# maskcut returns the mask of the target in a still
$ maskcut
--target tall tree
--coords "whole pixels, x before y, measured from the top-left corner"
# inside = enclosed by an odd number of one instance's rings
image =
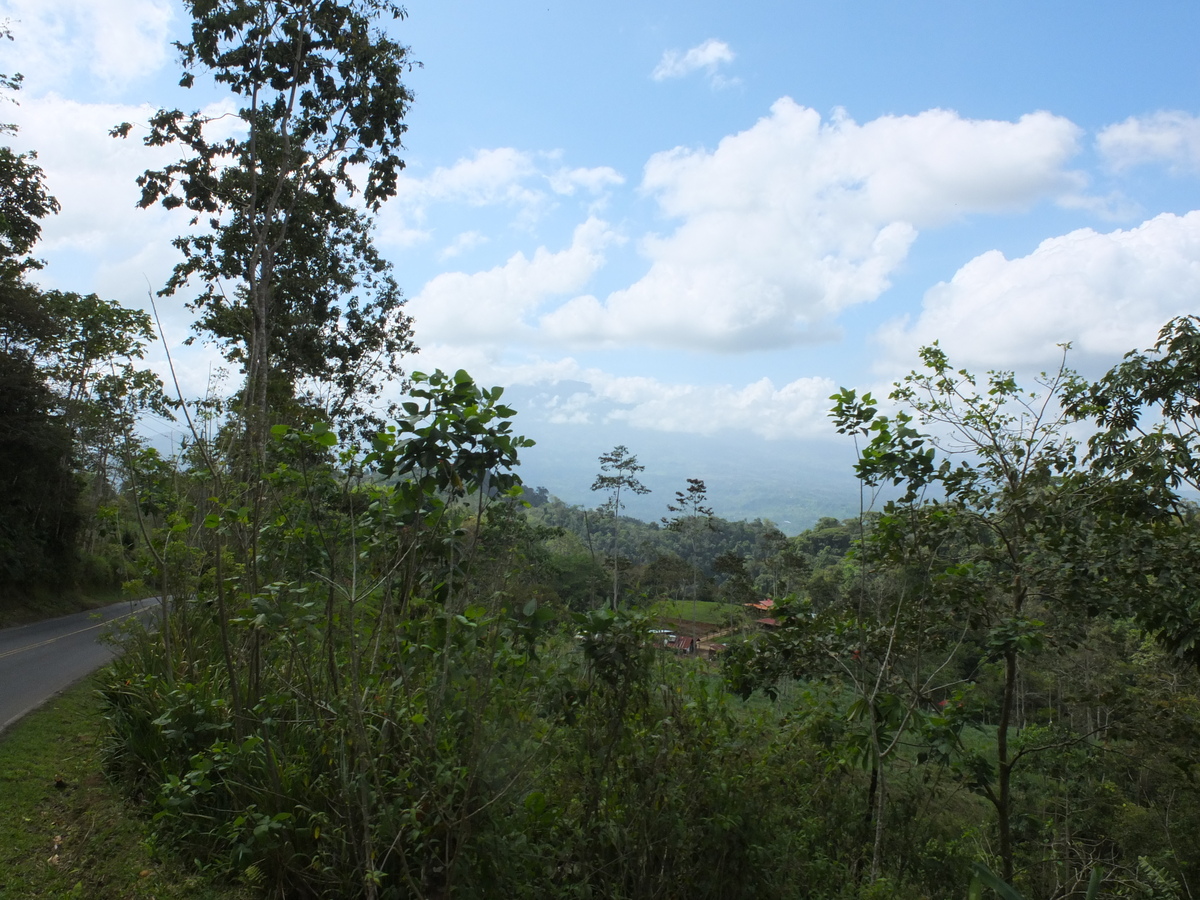
[[[406,114],[412,97],[402,78],[412,65],[407,48],[387,36],[380,24],[404,18],[403,8],[384,0],[184,0],[193,19],[190,41],[177,43],[183,72],[180,85],[190,88],[202,71],[236,97],[238,128],[197,112],[160,109],[150,120],[146,146],[182,146],[186,158],[140,177],[142,207],[186,208],[205,230],[174,241],[184,257],[161,294],[176,294],[196,278],[202,285],[188,305],[198,313],[197,329],[213,338],[246,375],[240,401],[252,457],[263,453],[270,411],[299,399],[338,420],[369,420],[363,398],[377,390],[374,379],[397,375],[396,357],[412,348],[410,322],[401,312],[402,295],[371,242],[369,214],[396,191]],[[133,126],[125,122],[113,132],[127,137]]]
[[[674,501],[667,504],[667,510],[674,515],[661,518],[662,523],[668,528],[684,536],[689,546],[689,563],[692,582],[691,589],[694,621],[699,584],[699,558],[697,540],[701,532],[716,530],[713,509],[707,505],[707,487],[702,479],[688,478],[686,491],[677,491]]]
[[[55,400],[36,362],[38,345],[52,337],[57,324],[44,305],[42,292],[25,277],[42,264],[29,255],[41,234],[41,220],[58,211],[58,203],[48,192],[34,152],[21,153],[4,146],[0,151],[0,473],[0,581],[27,587],[65,581],[73,568],[75,537],[79,523],[76,506],[79,490],[74,474],[70,432],[55,414]],[[13,91],[20,88],[21,76],[0,76],[0,87]],[[15,125],[0,125],[0,133],[16,134]],[[0,37],[10,37],[6,29],[0,29]]]
[[[618,445],[599,457],[600,471],[592,485],[590,490],[608,492],[608,498],[600,508],[613,518],[612,562],[613,568],[612,609],[617,609],[619,594],[619,550],[620,518],[623,492],[643,495],[650,492],[649,488],[642,484],[636,475],[645,469],[625,445]]]
[[[1089,462],[1127,487],[1123,505],[1110,510],[1109,527],[1126,543],[1125,566],[1111,574],[1132,596],[1131,606],[1142,625],[1176,656],[1200,667],[1200,604],[1194,588],[1200,577],[1200,537],[1197,533],[1194,493],[1200,489],[1200,318],[1191,315],[1174,318],[1162,328],[1154,346],[1144,351],[1134,351],[1073,401],[1071,410],[1077,417],[1093,421],[1100,428],[1089,441]]]
[[[899,625],[919,610],[926,635],[937,635],[939,618],[948,647],[974,631],[989,657],[1000,664],[994,757],[971,756],[974,786],[995,808],[1003,878],[1013,880],[1015,851],[1013,775],[1023,758],[1056,746],[1022,744],[1019,675],[1022,662],[1058,637],[1062,629],[1118,601],[1106,576],[1107,559],[1120,548],[1104,543],[1103,513],[1111,504],[1114,484],[1079,467],[1077,446],[1065,428],[1071,417],[1065,410],[1080,394],[1082,383],[1065,367],[1041,378],[1037,390],[1023,390],[1008,372],[991,372],[984,386],[968,371],[954,369],[938,345],[921,350],[924,367],[897,384],[889,399],[903,407],[893,418],[879,416],[873,399],[842,390],[832,414],[840,432],[865,434],[870,438],[856,468],[867,485],[893,484],[904,488],[903,496],[887,505],[869,541],[876,560],[898,567],[916,591],[908,600],[902,595],[890,616]],[[931,686],[920,672],[915,697],[927,696]],[[889,635],[888,652],[902,645]],[[929,431],[913,428],[914,419]]]
[[[6,281],[22,276],[31,269],[41,268],[42,263],[28,255],[41,236],[41,220],[59,211],[59,204],[45,186],[44,171],[36,164],[37,152],[17,152],[6,146],[0,148],[0,276]],[[19,73],[11,76],[0,74],[0,90],[14,95],[22,87],[23,77]],[[15,135],[18,130],[14,124],[0,123],[0,135]],[[13,40],[8,27],[0,24],[0,39]],[[4,96],[12,102],[16,102],[12,96]]]
[[[76,539],[80,525],[77,504],[81,488],[74,474],[74,457],[70,431],[55,414],[55,399],[33,361],[20,354],[0,352],[0,565],[0,583],[28,588],[68,583],[74,570]]]

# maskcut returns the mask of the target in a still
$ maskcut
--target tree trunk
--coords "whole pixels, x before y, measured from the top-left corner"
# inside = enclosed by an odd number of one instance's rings
[[[1011,802],[1011,778],[1013,762],[1010,758],[1008,742],[1010,724],[1013,716],[1017,668],[1017,654],[1014,648],[1005,652],[1005,679],[997,738],[998,784],[998,793],[994,800],[997,812],[1000,851],[1003,879],[1011,884],[1014,868],[1013,850],[1010,818]]]

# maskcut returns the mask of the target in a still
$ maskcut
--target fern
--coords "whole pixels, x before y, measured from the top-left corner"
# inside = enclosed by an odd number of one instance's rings
[[[1173,877],[1157,868],[1145,857],[1138,857],[1138,867],[1143,883],[1139,886],[1151,900],[1182,900],[1183,893],[1180,885]]]

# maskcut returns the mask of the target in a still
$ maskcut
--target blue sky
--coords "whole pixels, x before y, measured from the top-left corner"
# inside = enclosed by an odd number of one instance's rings
[[[936,339],[965,367],[1033,373],[1056,364],[1058,342],[1073,341],[1072,365],[1096,375],[1127,350],[1146,346],[1170,316],[1196,311],[1200,279],[1200,4],[962,2],[496,3],[421,0],[394,32],[423,64],[408,81],[415,91],[401,192],[379,216],[379,243],[405,289],[422,351],[408,368],[465,367],[483,381],[508,385],[524,431],[540,442],[527,456],[525,477],[574,502],[587,502],[598,454],[620,442],[639,454],[652,489],[639,512],[655,519],[687,477],[704,477],[720,514],[765,515],[797,527],[822,510],[840,515],[856,505],[848,464],[852,450],[826,423],[827,396],[841,384],[880,391],[914,365],[918,346]],[[166,213],[135,210],[137,172],[162,162],[136,143],[107,139],[107,128],[163,106],[221,104],[219,93],[180,94],[171,42],[185,32],[184,10],[171,0],[0,0],[16,40],[1,47],[0,71],[25,73],[16,146],[37,149],[64,212],[45,227],[46,283],[142,305],[175,262],[169,241],[186,223]],[[176,348],[187,389],[202,393],[217,363],[211,350]],[[170,343],[186,338],[188,317],[178,308],[162,309]]]

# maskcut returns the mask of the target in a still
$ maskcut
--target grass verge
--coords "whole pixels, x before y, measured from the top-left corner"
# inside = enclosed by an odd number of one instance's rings
[[[243,888],[224,886],[186,871],[178,861],[152,849],[147,820],[127,804],[118,790],[103,777],[100,761],[101,719],[96,691],[99,681],[95,675],[56,698],[0,735],[0,900],[32,898],[86,898],[92,900],[247,900],[254,895]]]

